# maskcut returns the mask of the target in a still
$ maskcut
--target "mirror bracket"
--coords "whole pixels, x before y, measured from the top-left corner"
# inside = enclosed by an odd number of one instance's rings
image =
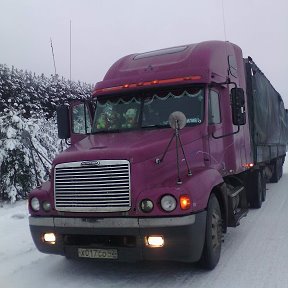
[[[229,133],[219,136],[215,136],[214,132],[212,133],[212,137],[215,139],[219,139],[233,135],[239,133],[240,129],[240,125],[238,125],[237,128],[238,129],[234,132]]]
[[[186,116],[182,112],[178,111],[174,111],[176,112],[171,113],[169,117],[169,123],[172,129],[175,130],[163,154],[161,158],[157,158],[155,161],[156,164],[160,164],[164,159],[167,152],[174,138],[176,139],[176,152],[177,172],[177,184],[180,185],[182,184],[182,180],[180,176],[180,164],[179,153],[178,151],[180,146],[183,156],[184,157],[187,169],[187,175],[192,177],[192,173],[188,163],[180,136],[180,130],[184,128],[187,122]]]

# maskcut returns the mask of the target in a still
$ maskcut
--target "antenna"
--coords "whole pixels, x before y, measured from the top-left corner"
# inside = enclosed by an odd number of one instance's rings
[[[225,15],[224,4],[224,0],[222,0],[222,16],[223,24],[224,34],[224,38],[225,42],[227,41],[226,26]]]
[[[72,66],[72,23],[70,19],[70,84],[71,86],[71,82]]]
[[[54,52],[53,47],[52,38],[50,38],[50,41],[52,53],[54,67],[54,71],[55,75],[57,74],[56,70],[56,66]]]
[[[224,4],[224,0],[221,0],[222,6],[222,12],[223,28],[224,34],[225,46],[225,50],[226,56],[228,63],[227,75],[227,80],[229,79],[230,69],[229,59],[228,50],[227,36],[226,29],[226,22],[225,15]]]

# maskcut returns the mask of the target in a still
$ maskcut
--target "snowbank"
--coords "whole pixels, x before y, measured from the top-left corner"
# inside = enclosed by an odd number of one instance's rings
[[[0,288],[29,288],[37,286],[43,288],[61,288],[66,287],[75,288],[142,287],[175,287],[220,288],[224,287],[243,288],[251,287],[255,288],[288,287],[287,269],[288,265],[288,227],[287,223],[288,215],[288,166],[286,161],[283,178],[276,184],[268,184],[267,199],[261,209],[250,210],[247,217],[241,220],[240,226],[236,228],[230,228],[225,236],[222,253],[219,265],[211,272],[200,270],[196,265],[173,263],[139,263],[133,264],[81,261],[69,261],[60,256],[42,254],[36,250],[29,232],[28,222],[27,201],[22,201],[13,205],[6,205],[0,209]]]

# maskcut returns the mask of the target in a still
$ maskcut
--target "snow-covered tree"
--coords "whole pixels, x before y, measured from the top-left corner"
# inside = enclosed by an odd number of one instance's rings
[[[7,111],[6,107],[6,115],[1,117],[0,120],[1,133],[0,140],[1,152],[0,156],[1,170],[1,190],[2,198],[9,199],[13,202],[16,201],[18,196],[25,197],[25,193],[31,189],[31,185],[34,181],[34,176],[30,168],[30,159],[29,150],[25,147],[21,141],[21,134],[26,127],[27,130],[26,124],[18,115],[14,110]],[[28,179],[32,179],[32,181],[27,181]]]
[[[0,200],[10,200],[12,203],[19,199],[25,198],[31,189],[37,185],[37,176],[39,181],[43,181],[47,176],[47,172],[44,165],[50,169],[49,164],[47,161],[38,157],[37,153],[31,152],[23,140],[23,130],[28,132],[35,147],[45,158],[52,160],[61,148],[60,142],[57,135],[55,112],[56,108],[59,104],[66,103],[73,99],[83,99],[89,97],[93,86],[84,83],[67,81],[55,74],[49,78],[43,75],[38,76],[26,71],[18,70],[13,67],[10,69],[5,65],[0,65]]]
[[[62,77],[62,78],[57,75],[51,75],[51,77],[47,77],[42,74],[39,76],[23,70],[18,70],[13,67],[10,69],[5,65],[0,65],[0,113],[4,111],[4,109],[10,107],[11,105],[18,110],[21,110],[23,117],[30,118],[35,113],[39,114],[39,111],[43,111],[46,119],[53,117],[55,110],[58,105],[74,99],[83,99],[90,96],[92,89],[91,85],[84,83],[69,81]]]

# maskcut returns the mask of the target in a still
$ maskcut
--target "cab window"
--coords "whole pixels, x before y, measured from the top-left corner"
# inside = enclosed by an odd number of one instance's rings
[[[219,93],[213,90],[210,90],[209,94],[208,107],[208,116],[209,124],[217,124],[221,123],[221,120],[220,105]]]
[[[74,106],[72,112],[72,127],[73,133],[82,134],[92,133],[91,132],[91,123],[89,111],[87,107],[84,103],[81,103],[81,104]]]

